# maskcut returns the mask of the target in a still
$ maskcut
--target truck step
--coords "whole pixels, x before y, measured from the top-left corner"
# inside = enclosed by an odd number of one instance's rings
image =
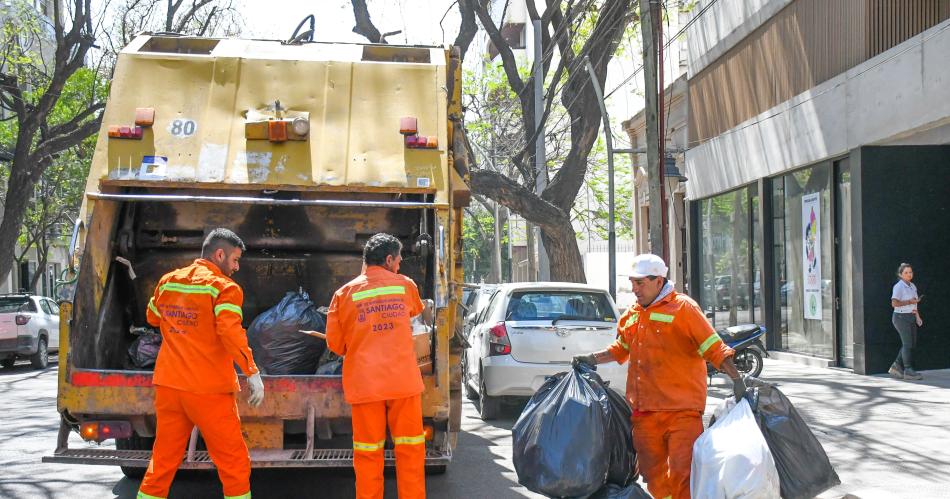
[[[312,457],[306,458],[306,450],[251,450],[252,468],[299,468],[303,467],[324,468],[352,468],[353,458],[353,449],[314,449]],[[88,449],[67,449],[59,453],[41,458],[44,463],[53,463],[147,467],[152,452],[148,450],[124,450],[92,448]],[[207,451],[195,451],[191,460],[187,459],[187,454],[181,464],[180,469],[215,469]],[[443,452],[433,449],[426,449],[426,465],[448,465],[452,458],[451,452]],[[392,450],[385,450],[385,461],[387,466],[395,466],[395,456]]]

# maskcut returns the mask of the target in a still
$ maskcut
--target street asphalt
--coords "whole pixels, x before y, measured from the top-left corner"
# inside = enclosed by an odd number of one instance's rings
[[[823,444],[843,483],[819,498],[950,498],[950,370],[924,372],[924,381],[906,382],[881,376],[859,376],[843,370],[812,368],[781,361],[767,360],[762,378],[777,384],[790,398]],[[117,467],[44,464],[39,460],[54,449],[58,424],[56,409],[56,365],[42,371],[33,370],[28,363],[18,363],[13,369],[0,369],[0,401],[0,498],[135,498],[138,481],[125,478]],[[507,498],[540,497],[518,485],[513,466],[510,429],[519,413],[519,407],[509,408],[501,419],[486,424],[478,416],[477,407],[466,401],[463,417],[463,428],[452,464],[444,475],[427,477],[427,491],[430,498]],[[354,494],[352,472],[263,470],[252,473],[252,494],[256,498],[317,497],[324,498],[353,498]],[[221,498],[221,488],[214,473],[190,473],[178,476],[170,494],[172,498]],[[710,387],[707,414],[732,392],[729,380],[716,377]],[[395,479],[388,477],[386,498],[395,498]],[[90,446],[74,434],[70,441],[70,447]]]

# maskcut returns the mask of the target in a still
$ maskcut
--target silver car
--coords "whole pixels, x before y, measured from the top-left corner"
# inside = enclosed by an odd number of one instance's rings
[[[469,346],[463,354],[463,383],[466,394],[471,400],[479,400],[482,420],[495,419],[505,398],[529,398],[550,376],[569,369],[574,355],[602,350],[615,341],[619,314],[614,302],[605,289],[575,283],[533,283],[502,284],[494,291],[485,307],[473,318],[467,336]],[[598,366],[598,372],[619,394],[625,391],[626,366],[612,362]]]
[[[50,352],[58,352],[59,330],[59,307],[53,300],[43,297],[24,294],[0,294],[0,364],[5,368],[12,368],[17,358],[29,359],[33,367],[42,369],[48,366]]]

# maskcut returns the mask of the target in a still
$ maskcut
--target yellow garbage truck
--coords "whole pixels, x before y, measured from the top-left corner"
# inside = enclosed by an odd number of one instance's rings
[[[248,244],[235,278],[244,290],[244,327],[291,291],[305,290],[316,305],[328,305],[334,291],[361,272],[362,245],[375,232],[394,233],[404,244],[401,270],[418,284],[422,298],[434,301],[434,314],[428,332],[414,337],[424,381],[423,407],[428,469],[440,473],[450,461],[461,419],[459,356],[464,343],[460,330],[462,210],[471,196],[454,165],[453,136],[461,114],[459,57],[451,47],[217,39],[144,34],[138,37],[119,55],[72,245],[74,270],[61,291],[58,411],[63,416],[56,450],[44,462],[117,465],[129,476],[141,476],[148,462],[155,431],[152,372],[129,365],[128,357],[136,329],[147,325],[145,313],[149,297],[161,275],[197,259],[205,234],[217,227],[232,228]],[[251,407],[239,396],[243,430],[255,467],[348,467],[352,465],[350,407],[344,400],[340,375],[264,375],[267,396],[261,407]],[[183,469],[213,468],[197,428],[184,452]],[[91,442],[115,442],[115,446],[68,445],[71,431]]]

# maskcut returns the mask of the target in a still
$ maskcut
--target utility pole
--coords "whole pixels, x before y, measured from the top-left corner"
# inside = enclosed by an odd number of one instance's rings
[[[663,210],[661,169],[662,162],[659,156],[658,92],[657,71],[657,42],[655,35],[657,12],[654,6],[658,0],[640,1],[641,29],[643,41],[643,56],[646,130],[647,140],[647,166],[649,190],[649,237],[652,254],[663,255],[665,251],[663,240]]]
[[[502,283],[501,250],[501,233],[500,206],[498,202],[494,200],[493,205],[493,216],[494,228],[492,248],[491,270],[490,279],[491,283]],[[494,172],[500,172],[496,160],[496,147],[494,127],[492,127],[491,139],[491,167]]]
[[[609,119],[604,100],[602,88],[589,58],[585,56],[584,61],[601,110],[607,151],[608,173],[608,259],[609,285],[608,289],[611,296],[616,300],[616,238],[614,209],[615,205],[614,194],[615,194],[612,132],[610,128]]]
[[[543,94],[543,68],[542,25],[540,20],[533,20],[534,48],[534,105],[535,127],[538,131],[535,146],[536,193],[540,197],[547,185],[548,176],[544,138],[544,129],[542,118],[544,109]],[[537,240],[538,252],[538,281],[550,281],[550,262],[540,234],[540,226]]]

